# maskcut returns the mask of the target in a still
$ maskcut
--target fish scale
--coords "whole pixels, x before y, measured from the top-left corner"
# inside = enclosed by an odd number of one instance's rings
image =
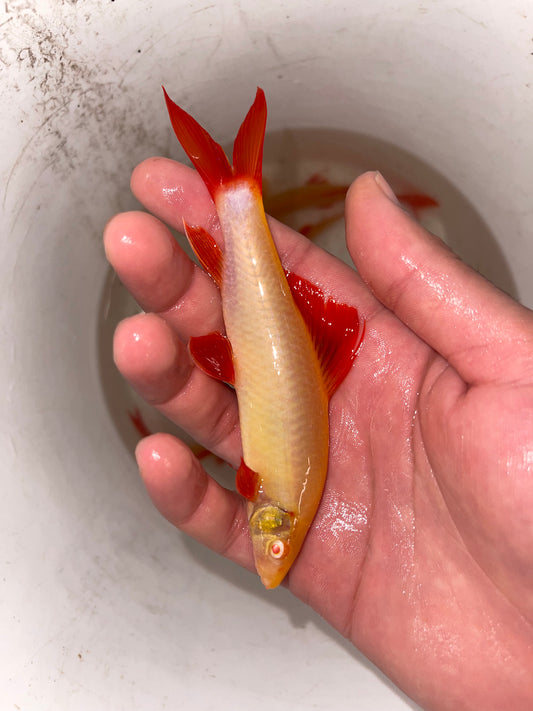
[[[217,209],[225,241],[223,295],[223,311],[226,331],[232,345],[236,368],[235,385],[239,403],[244,459],[251,468],[261,473],[264,493],[274,493],[294,509],[301,497],[301,482],[290,474],[307,469],[317,442],[324,442],[327,432],[327,404],[325,391],[321,385],[319,367],[313,345],[300,313],[296,309],[261,207],[247,183],[234,187],[217,200]],[[311,424],[302,412],[315,412],[316,416]]]

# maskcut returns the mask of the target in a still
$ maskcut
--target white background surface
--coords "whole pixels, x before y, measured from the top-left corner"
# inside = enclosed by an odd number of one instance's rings
[[[533,306],[531,234],[533,167],[531,134],[533,61],[530,1],[374,0],[370,2],[251,0],[210,2],[112,0],[6,0],[0,13],[0,164],[2,256],[0,263],[1,500],[0,531],[0,696],[2,709],[47,710],[269,709],[402,710],[414,707],[321,620],[283,590],[266,593],[255,578],[184,539],[155,513],[138,479],[133,459],[116,431],[108,411],[98,370],[97,317],[107,269],[101,244],[102,227],[111,214],[134,205],[128,189],[129,172],[139,160],[154,154],[179,156],[161,100],[161,82],[196,115],[206,117],[221,140],[230,140],[258,84],[267,91],[271,130],[290,125],[354,130],[390,141],[437,167],[477,207],[496,236],[523,301]]]

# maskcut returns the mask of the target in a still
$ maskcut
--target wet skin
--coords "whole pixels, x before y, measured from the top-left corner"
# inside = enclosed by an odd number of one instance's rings
[[[440,241],[426,233],[395,201],[380,178],[370,172],[357,179],[347,195],[347,245],[359,274],[274,220],[271,226],[283,263],[342,302],[356,306],[367,321],[365,342],[355,365],[330,403],[330,460],[324,496],[307,539],[285,582],[291,591],[325,617],[423,708],[438,710],[532,709],[533,701],[533,315],[460,262]],[[186,340],[222,327],[219,293],[211,279],[189,261],[163,223],[180,230],[183,221],[201,225],[221,240],[213,204],[194,171],[166,159],[148,159],[134,170],[131,189],[153,215],[138,212],[116,215],[105,228],[106,255],[124,283],[147,313],[124,320],[115,331],[115,359],[119,369],[142,396],[211,450],[237,468],[241,455],[238,414],[233,393],[192,366]],[[245,501],[212,481],[185,445],[168,435],[156,434],[139,442],[137,460],[148,491],[159,511],[178,528],[239,564],[253,570]]]

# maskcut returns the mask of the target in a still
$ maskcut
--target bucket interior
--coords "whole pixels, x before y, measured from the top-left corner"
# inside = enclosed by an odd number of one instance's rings
[[[148,8],[145,2],[7,2],[3,24],[0,153],[2,177],[3,237],[0,376],[3,384],[3,534],[0,541],[6,571],[0,605],[8,625],[0,646],[6,708],[257,708],[325,709],[342,709],[346,698],[356,699],[359,710],[416,708],[327,624],[282,589],[266,593],[252,575],[215,556],[175,531],[152,507],[137,474],[132,452],[140,433],[131,414],[142,407],[113,367],[110,346],[115,322],[137,308],[112,275],[104,258],[101,235],[106,221],[116,212],[138,207],[129,190],[129,175],[138,161],[156,154],[185,159],[169,127],[160,85],[202,122],[222,144],[230,144],[258,85],[266,91],[269,113],[264,172],[273,191],[298,186],[315,176],[346,185],[365,169],[380,169],[398,191],[428,193],[439,205],[419,216],[470,264],[524,304],[533,306],[530,187],[533,183],[531,60],[533,46],[524,14],[501,3],[471,2],[467,11],[446,0],[438,4],[381,0],[372,3],[224,1],[205,5],[164,0]],[[320,236],[321,244],[345,259],[341,218]],[[265,683],[265,666],[275,660],[276,686]],[[142,408],[151,428],[169,426]],[[230,487],[230,472],[220,467],[215,474]]]

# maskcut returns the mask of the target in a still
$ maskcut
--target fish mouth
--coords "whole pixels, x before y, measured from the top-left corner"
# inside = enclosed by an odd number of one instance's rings
[[[262,583],[266,589],[273,589],[279,586],[288,571],[288,567],[284,566],[281,570],[279,566],[275,571],[268,571],[260,570],[259,566],[256,564],[257,569]]]
[[[282,582],[291,566],[295,556],[290,553],[285,557],[277,559],[266,553],[263,543],[260,543],[254,546],[254,556],[256,569],[265,588],[270,589],[276,588]]]

